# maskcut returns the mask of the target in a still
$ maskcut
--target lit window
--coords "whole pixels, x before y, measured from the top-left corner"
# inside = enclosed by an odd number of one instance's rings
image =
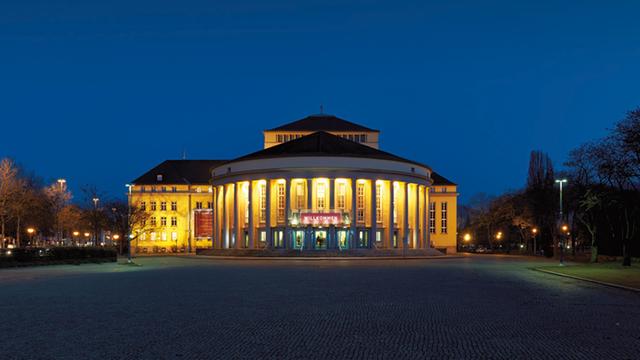
[[[429,232],[433,234],[436,233],[436,218],[435,220],[436,214],[436,203],[434,202],[430,202],[429,207]]]
[[[318,182],[317,185],[317,192],[316,196],[317,204],[316,203],[318,211],[319,210],[324,210],[325,208],[326,196],[326,184],[323,182]]]
[[[337,209],[345,210],[346,206],[346,183],[343,181],[341,181],[337,183],[337,198],[336,205]]]
[[[442,202],[441,205],[441,233],[446,234],[447,232],[447,202]]]
[[[167,240],[167,236],[166,232],[162,232],[161,235],[161,239],[162,241],[166,241]]]
[[[176,186],[172,186],[171,190],[173,191],[171,192],[175,192],[173,193],[177,192],[177,187]]]
[[[446,193],[447,192],[447,188],[446,187],[442,187],[441,190],[441,192]]]
[[[380,183],[376,183],[376,217],[377,223],[382,223],[383,221],[383,207],[382,205],[383,197],[382,190],[383,192],[382,184]]]
[[[305,201],[304,192],[304,187],[302,182],[298,182],[296,185],[296,209],[300,210],[304,208]]]
[[[285,218],[285,207],[286,203],[285,194],[285,184],[283,183],[279,183],[275,186],[277,186],[277,221],[280,222],[284,222]]]
[[[172,201],[171,204],[171,210],[173,211],[177,211],[177,203],[176,201]]]
[[[259,222],[262,223],[266,223],[266,183],[260,183],[259,186],[259,207],[260,211],[259,216]]]
[[[177,227],[177,217],[171,217],[171,226],[175,227],[176,225]]]
[[[161,222],[161,226],[166,226],[167,224],[167,219],[166,217],[162,217],[160,218]]]
[[[166,204],[167,206],[166,202],[162,201],[160,205],[161,205],[161,211],[166,211],[167,207]]]
[[[156,232],[151,232],[150,235],[150,239],[151,241],[155,241],[156,239]]]
[[[162,186],[161,188],[161,192],[166,192],[166,186]]]
[[[161,174],[157,174],[157,181],[159,182],[163,181],[163,175]]]
[[[393,207],[392,205],[393,211],[393,222],[396,226],[397,224],[397,214],[398,216],[397,205],[398,199],[399,185],[396,181],[393,184],[394,189],[393,200]]]
[[[357,183],[356,206],[356,223],[364,223],[365,219],[365,183]]]
[[[156,211],[157,207],[156,208],[156,203],[155,201],[151,201],[150,203],[151,209],[151,211]]]
[[[172,232],[171,234],[171,238],[174,242],[175,241],[178,239],[178,235],[177,232]]]
[[[140,233],[140,240],[145,241],[146,239],[146,233],[142,233],[141,235]]]

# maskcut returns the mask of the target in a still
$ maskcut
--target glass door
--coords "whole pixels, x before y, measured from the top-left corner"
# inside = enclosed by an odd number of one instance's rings
[[[327,247],[327,231],[323,230],[316,230],[314,233],[315,237],[315,241],[314,245],[315,249],[326,249]]]
[[[304,247],[304,233],[306,233],[302,230],[294,230],[293,233],[292,241],[293,241],[292,247],[295,249],[302,250]]]

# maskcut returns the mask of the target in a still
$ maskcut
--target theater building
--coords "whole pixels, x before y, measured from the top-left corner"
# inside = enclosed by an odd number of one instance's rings
[[[134,181],[130,200],[134,205],[147,207],[155,201],[154,217],[164,217],[156,205],[162,201],[180,204],[176,213],[175,231],[163,220],[158,228],[134,244],[139,252],[165,248],[169,232],[177,247],[192,251],[196,248],[292,250],[303,251],[368,249],[421,249],[434,248],[454,252],[456,247],[456,217],[457,193],[456,185],[436,173],[427,165],[378,150],[380,132],[330,115],[321,114],[311,116],[264,132],[264,145],[262,150],[227,161],[166,161]],[[194,207],[194,202],[202,204]]]

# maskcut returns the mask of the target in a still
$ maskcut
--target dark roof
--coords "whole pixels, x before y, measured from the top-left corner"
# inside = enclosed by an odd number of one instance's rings
[[[347,132],[354,131],[379,132],[379,130],[371,129],[351,122],[337,117],[333,115],[323,114],[318,114],[314,115],[311,115],[299,120],[265,131],[333,131],[340,132],[342,131]]]
[[[132,183],[137,185],[144,184],[208,184],[211,177],[210,169],[220,164],[225,162],[225,160],[166,160],[133,181]],[[157,180],[158,174],[162,174],[162,181]]]
[[[240,157],[228,162],[256,159],[284,157],[313,156],[333,156],[348,157],[371,158],[398,161],[428,167],[427,165],[422,164],[358,143],[323,131],[319,131],[303,137],[293,140],[259,151]]]
[[[451,185],[455,186],[456,184],[444,177],[437,173],[432,171],[431,174],[431,178],[433,182],[432,186],[433,185]]]

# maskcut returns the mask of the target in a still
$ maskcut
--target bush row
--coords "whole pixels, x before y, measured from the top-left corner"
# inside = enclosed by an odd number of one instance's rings
[[[117,251],[111,248],[97,247],[54,247],[50,248],[26,248],[0,249],[0,263],[42,263],[63,261],[72,260],[76,261],[99,260],[108,260],[115,261],[117,257]]]

